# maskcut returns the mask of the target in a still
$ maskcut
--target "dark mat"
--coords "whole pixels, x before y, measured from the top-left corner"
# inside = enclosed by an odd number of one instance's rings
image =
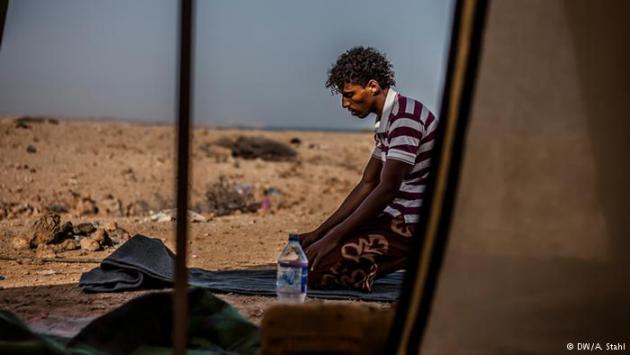
[[[101,262],[101,266],[82,274],[79,285],[84,292],[110,292],[169,287],[173,283],[174,255],[159,239],[150,238],[138,234],[122,245],[114,252]],[[275,269],[249,269],[218,271],[209,271],[191,267],[189,275],[189,284],[207,289],[216,292],[252,295],[275,296]],[[397,300],[404,275],[402,272],[395,272],[376,280],[371,293],[349,290],[308,290],[308,296],[313,298],[332,299],[344,299],[391,302]]]

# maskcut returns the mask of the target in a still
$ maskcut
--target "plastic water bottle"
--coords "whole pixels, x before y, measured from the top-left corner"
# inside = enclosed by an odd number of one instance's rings
[[[307,291],[307,286],[308,260],[300,244],[298,234],[290,234],[288,243],[284,248],[278,258],[277,265],[277,271],[276,292],[279,301],[283,303],[303,303],[305,299]]]

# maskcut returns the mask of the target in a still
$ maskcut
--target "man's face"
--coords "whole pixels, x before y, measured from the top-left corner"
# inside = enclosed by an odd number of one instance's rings
[[[369,115],[372,111],[374,103],[374,96],[370,90],[359,84],[345,83],[341,91],[342,101],[342,107],[350,111],[350,113],[354,116],[362,119]]]

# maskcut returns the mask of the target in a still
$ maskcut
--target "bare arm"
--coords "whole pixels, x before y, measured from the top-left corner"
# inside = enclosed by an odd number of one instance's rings
[[[336,247],[342,240],[346,236],[350,234],[353,230],[374,218],[393,200],[404,178],[412,168],[412,165],[398,160],[387,160],[383,168],[378,185],[360,202],[359,206],[348,215],[348,217],[327,231],[325,235],[309,247],[306,251],[309,260],[313,260],[312,267],[316,267],[320,258]]]
[[[397,160],[387,160],[382,171],[379,183],[350,215],[341,223],[336,226],[337,234],[344,235],[352,232],[353,230],[374,218],[394,199],[403,180],[413,166],[407,163]]]
[[[322,237],[331,229],[346,219],[352,212],[356,210],[363,200],[379,185],[382,163],[378,158],[371,157],[367,164],[360,182],[354,188],[334,213],[320,225],[317,229],[312,232],[304,234],[302,238],[302,244],[304,248],[311,244]]]

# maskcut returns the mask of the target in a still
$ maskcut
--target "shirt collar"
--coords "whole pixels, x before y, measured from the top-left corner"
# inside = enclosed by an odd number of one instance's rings
[[[377,117],[377,121],[375,123],[375,129],[377,133],[384,133],[387,128],[387,122],[391,113],[392,109],[394,105],[397,92],[390,87],[386,96],[383,108],[381,115]]]

